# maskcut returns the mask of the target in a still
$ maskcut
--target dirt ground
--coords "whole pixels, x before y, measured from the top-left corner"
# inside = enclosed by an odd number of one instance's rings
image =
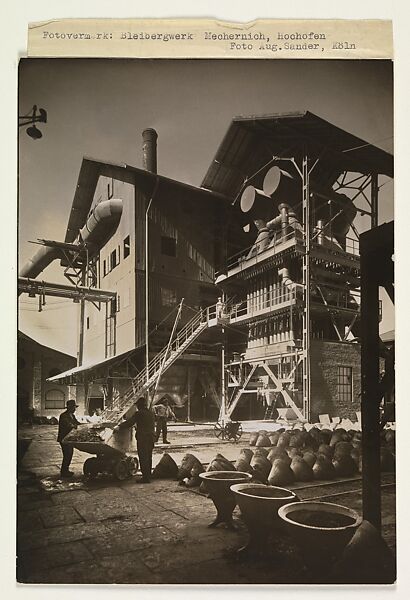
[[[245,560],[238,558],[236,551],[247,542],[248,534],[237,507],[234,513],[236,530],[232,531],[222,526],[214,529],[207,528],[215,516],[215,507],[210,499],[198,493],[198,488],[188,489],[171,480],[158,480],[146,485],[138,483],[134,479],[118,482],[106,477],[91,481],[83,480],[82,464],[88,455],[75,450],[72,465],[75,476],[72,480],[62,481],[58,478],[62,452],[56,441],[56,426],[43,425],[22,429],[18,436],[33,439],[18,473],[18,559],[17,580],[24,583],[66,583],[199,584],[204,583],[227,584],[248,584],[311,583],[312,579],[297,545],[281,531],[275,531],[265,555]],[[247,447],[249,436],[246,432],[238,443],[215,441],[212,429],[189,429],[185,431],[170,429],[171,446],[156,446],[154,453],[154,465],[160,458],[165,448],[178,464],[186,452],[194,453],[203,463],[208,463],[218,451],[230,460],[236,460],[241,447]],[[327,485],[294,485],[301,499],[317,498],[351,507],[361,513],[361,481],[332,482]],[[383,477],[383,536],[390,548],[395,551],[395,497],[394,476]]]

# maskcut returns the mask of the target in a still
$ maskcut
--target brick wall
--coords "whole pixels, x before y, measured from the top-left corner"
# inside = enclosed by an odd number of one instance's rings
[[[361,349],[360,344],[337,342],[311,341],[311,366],[312,420],[317,420],[319,414],[327,414],[331,417],[349,418],[356,420],[356,411],[360,410],[361,371],[360,356]],[[342,401],[339,397],[337,386],[338,366],[353,368],[353,389],[352,402]]]

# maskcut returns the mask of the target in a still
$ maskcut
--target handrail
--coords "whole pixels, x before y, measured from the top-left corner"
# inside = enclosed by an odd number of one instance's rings
[[[123,395],[117,397],[108,408],[103,411],[103,417],[111,416],[124,410],[131,400],[137,395],[142,393],[152,385],[156,377],[160,371],[165,369],[176,360],[178,354],[186,348],[201,328],[209,325],[210,321],[217,318],[217,304],[201,309],[185,325],[177,334],[176,338],[169,344],[162,349],[148,364],[148,375],[146,368],[142,369],[132,380],[131,386],[126,391]]]
[[[282,235],[281,232],[275,232],[268,246],[259,252],[255,252],[251,257],[249,255],[253,248],[257,248],[255,242],[251,245],[228,257],[225,269],[220,269],[214,274],[218,276],[238,266],[243,262],[249,259],[263,257],[266,252],[275,248],[285,241],[294,237],[300,237],[304,239],[305,237],[304,233],[298,230],[291,230],[287,235]],[[359,256],[359,244],[358,240],[350,237],[346,237],[346,248],[344,251],[340,246],[340,251],[356,256]]]
[[[275,232],[268,246],[259,252],[255,252],[251,257],[249,255],[253,248],[257,248],[255,243],[228,257],[227,262],[226,269],[217,271],[216,276],[224,272],[233,268],[246,260],[264,255],[265,252],[273,249],[285,241],[298,236],[303,236],[303,233],[297,230],[293,230],[285,235],[279,232]]]

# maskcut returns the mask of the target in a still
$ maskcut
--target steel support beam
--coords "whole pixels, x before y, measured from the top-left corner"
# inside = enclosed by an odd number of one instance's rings
[[[378,174],[374,173],[371,177],[371,228],[374,228],[378,226],[378,190],[379,192],[378,183]]]
[[[380,530],[381,526],[381,486],[380,449],[380,371],[379,362],[380,358],[379,347],[379,285],[386,285],[386,281],[381,281],[383,270],[383,264],[390,260],[394,251],[393,223],[388,223],[360,235],[361,274],[361,294],[362,298],[361,307],[361,376],[362,390],[361,399],[362,421],[362,443],[363,467],[362,471],[363,501],[363,517]]]
[[[303,274],[303,288],[304,298],[303,321],[303,333],[302,337],[303,347],[303,407],[302,411],[305,419],[309,420],[311,411],[311,385],[310,362],[310,342],[311,336],[310,313],[310,287],[311,283],[310,262],[311,231],[310,222],[310,201],[309,180],[308,157],[306,153],[303,158],[302,169],[302,196],[303,224],[305,247],[302,266]]]
[[[117,296],[116,292],[107,291],[94,288],[88,288],[81,286],[72,286],[65,284],[60,284],[18,277],[18,289],[19,293],[27,293],[32,296],[41,295],[66,298],[80,302],[82,299],[97,302],[109,302]]]

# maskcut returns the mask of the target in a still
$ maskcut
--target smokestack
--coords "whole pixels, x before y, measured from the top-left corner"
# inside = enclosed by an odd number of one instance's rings
[[[158,135],[155,129],[151,128],[146,128],[142,133],[143,143],[142,147],[143,159],[143,168],[146,170],[156,174],[157,172],[157,141]]]

